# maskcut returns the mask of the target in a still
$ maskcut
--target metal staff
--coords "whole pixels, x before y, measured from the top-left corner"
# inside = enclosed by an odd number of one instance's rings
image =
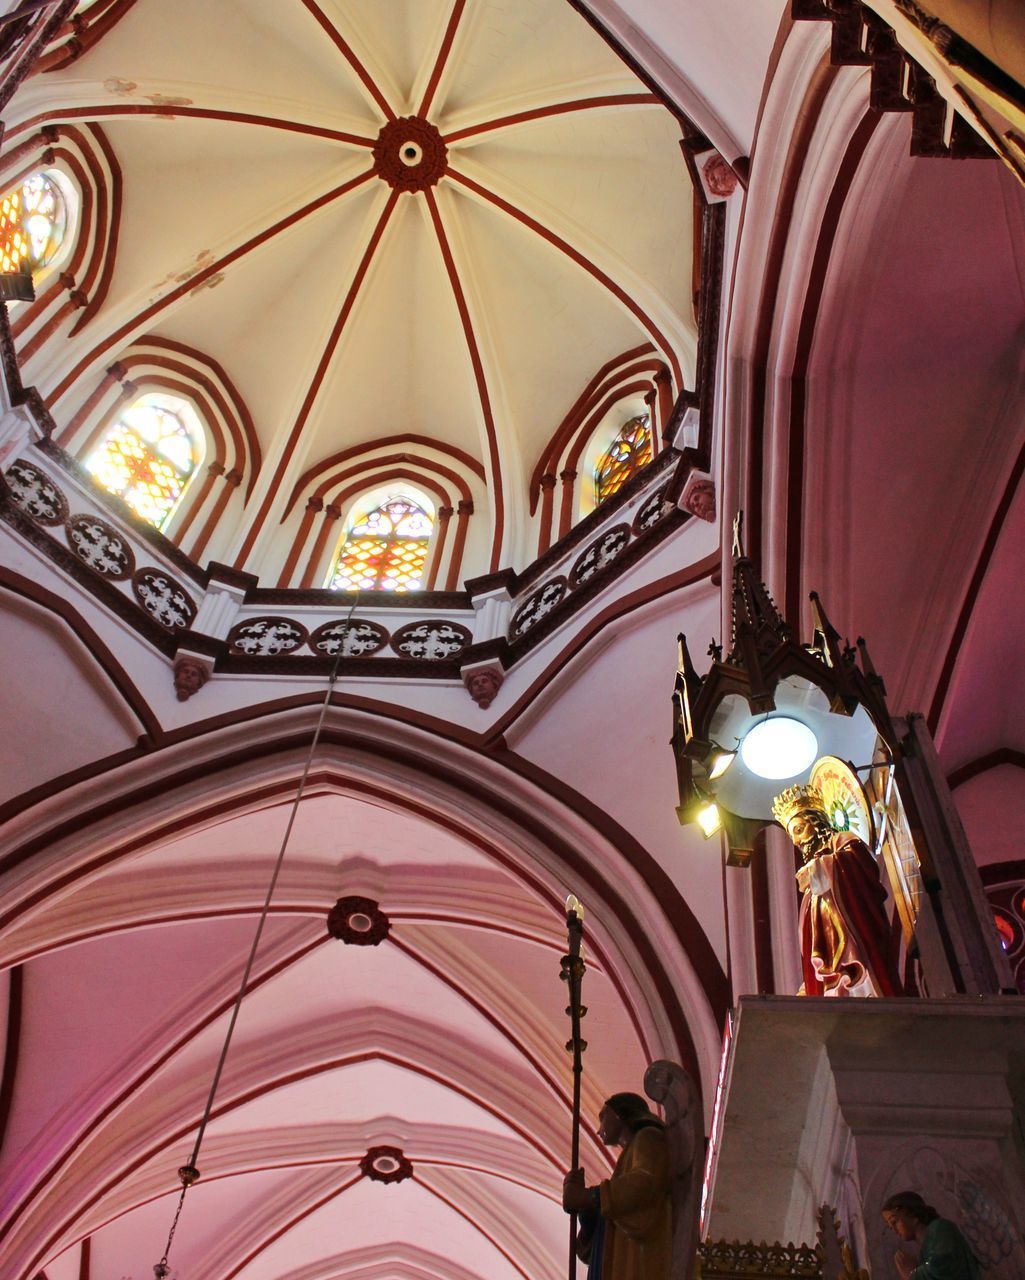
[[[567,954],[562,958],[560,977],[568,984],[569,1000],[566,1012],[571,1022],[571,1037],[565,1048],[573,1054],[573,1089],[571,1155],[571,1170],[576,1170],[580,1163],[580,1129],[582,1054],[588,1044],[580,1037],[580,1023],[587,1010],[580,1002],[582,982],[586,967],[582,954],[583,930],[583,907],[572,893],[566,900],[566,919],[568,938]],[[570,1218],[568,1279],[576,1280],[576,1250],[577,1216],[575,1211]]]

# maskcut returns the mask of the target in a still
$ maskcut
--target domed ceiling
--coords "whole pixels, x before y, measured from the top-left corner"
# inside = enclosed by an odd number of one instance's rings
[[[7,110],[5,144],[20,145],[44,124],[99,125],[122,177],[113,272],[101,306],[22,349],[25,382],[37,385],[73,450],[83,445],[106,373],[134,344],[179,343],[223,368],[248,409],[262,460],[247,499],[211,551],[275,581],[295,526],[281,521],[300,476],[341,452],[412,436],[463,461],[475,501],[467,573],[530,559],[529,476],[560,422],[602,366],[643,345],[669,369],[674,393],[692,384],[696,335],[691,298],[692,193],[680,147],[681,125],[565,0],[138,0],[77,62],[27,81]],[[565,944],[560,878],[546,860],[562,835],[501,835],[469,794],[429,807],[422,770],[391,793],[366,783],[319,781],[304,799],[263,943],[171,1260],[180,1280],[393,1280],[394,1276],[555,1280],[563,1272],[568,1228],[557,1198],[568,1151],[570,1083],[559,959]],[[13,904],[5,955],[25,990],[18,1078],[35,1083],[14,1100],[5,1148],[6,1253],[11,1273],[54,1280],[151,1275],[175,1210],[177,1168],[189,1153],[276,850],[297,767],[284,781],[194,813],[162,791],[138,844],[84,854],[81,831],[57,881],[36,899]],[[589,1038],[583,1158],[593,1179],[610,1166],[595,1134],[595,1111],[607,1092],[636,1087],[650,1058],[678,1052],[671,1028],[642,981],[629,926],[610,908],[589,933]],[[391,929],[371,947],[327,937],[326,910],[347,894],[380,900]],[[371,1159],[375,1147],[399,1148],[401,1181],[376,1180],[396,1169]]]
[[[476,510],[465,567],[471,573],[530,559],[537,543],[528,536],[529,476],[548,441],[587,383],[606,362],[647,343],[671,371],[674,394],[692,382],[696,338],[691,295],[692,193],[680,146],[681,125],[566,0],[219,0],[147,0],[133,6],[78,62],[29,81],[14,101],[7,137],[14,141],[42,123],[91,121],[102,126],[124,178],[115,268],[103,305],[70,340],[59,334],[33,353],[24,372],[46,395],[58,424],[71,419],[121,352],[144,336],[183,343],[221,364],[247,404],[264,460],[245,509],[213,550],[272,581],[288,553],[287,500],[301,475],[343,450],[412,434],[467,462]]]

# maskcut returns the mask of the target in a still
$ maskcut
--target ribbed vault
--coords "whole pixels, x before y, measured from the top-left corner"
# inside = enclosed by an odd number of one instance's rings
[[[276,581],[297,530],[280,524],[296,486],[333,456],[404,432],[423,437],[437,450],[462,452],[485,477],[465,575],[527,560],[537,546],[529,534],[529,470],[595,370],[623,351],[647,342],[671,374],[670,396],[693,384],[696,329],[689,290],[693,194],[680,148],[681,123],[565,0],[397,0],[387,6],[308,0],[256,5],[235,0],[212,8],[198,0],[151,0],[127,9],[79,60],[32,78],[13,102],[5,139],[16,146],[50,128],[103,128],[131,196],[117,202],[117,259],[103,299],[77,331],[23,347],[27,379],[38,383],[61,426],[72,420],[87,434],[106,371],[140,340],[186,344],[223,369],[254,416],[255,449],[266,461],[248,502],[229,506],[207,552]]]

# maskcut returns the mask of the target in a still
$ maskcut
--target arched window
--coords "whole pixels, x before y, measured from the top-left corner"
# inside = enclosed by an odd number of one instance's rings
[[[329,585],[334,590],[383,590],[401,592],[416,590],[421,586],[433,524],[433,518],[421,504],[404,495],[395,495],[369,510],[359,509],[341,547]]]
[[[158,529],[163,527],[176,507],[202,459],[203,436],[195,413],[187,403],[173,397],[145,395],[121,414],[85,461],[86,466],[105,489],[123,498],[138,515]]]
[[[599,504],[619,490],[626,482],[652,459],[652,441],[648,414],[642,414],[631,419],[625,423],[609,446],[599,458],[594,468],[595,504]]]
[[[69,213],[66,193],[54,176],[38,170],[29,176],[20,186],[9,191],[0,200],[0,271],[11,273],[24,269],[24,262],[34,271],[50,265],[58,255],[68,230]]]

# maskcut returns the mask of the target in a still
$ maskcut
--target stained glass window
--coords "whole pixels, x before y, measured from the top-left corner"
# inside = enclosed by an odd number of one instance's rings
[[[36,172],[28,177],[21,186],[6,193],[0,200],[0,271],[7,273],[18,271],[25,259],[33,269],[45,266],[54,259],[63,241],[67,223],[67,205],[63,194],[55,181],[42,172]]]
[[[618,491],[625,482],[652,459],[652,443],[648,415],[644,414],[630,419],[621,429],[609,447],[599,458],[594,473],[596,503],[600,503]]]
[[[148,398],[135,404],[121,415],[86,461],[86,466],[107,490],[123,498],[136,513],[158,529],[164,525],[177,504],[199,461],[197,454],[197,433],[188,427],[182,409],[153,398]]]
[[[431,517],[420,505],[405,496],[395,496],[355,520],[341,548],[330,585],[335,590],[383,590],[403,592],[420,589],[433,523]]]

